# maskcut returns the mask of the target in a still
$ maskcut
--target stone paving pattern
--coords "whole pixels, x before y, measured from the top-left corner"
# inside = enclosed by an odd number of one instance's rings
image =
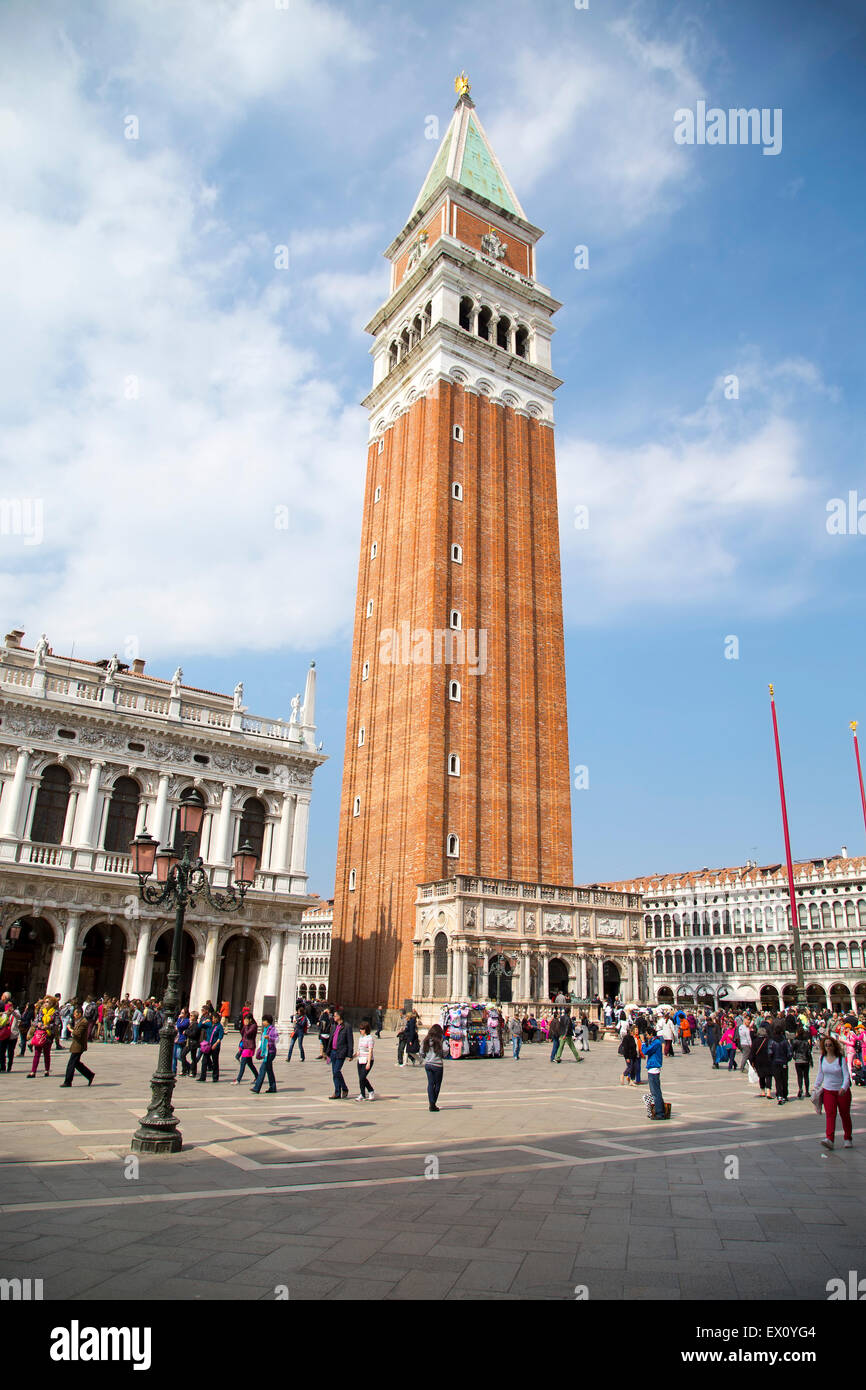
[[[647,1121],[641,1092],[617,1084],[622,1064],[611,1041],[595,1046],[579,1067],[571,1058],[553,1066],[543,1045],[524,1047],[522,1057],[447,1063],[439,1114],[428,1112],[423,1069],[395,1067],[395,1040],[385,1034],[376,1046],[376,1102],[328,1101],[330,1072],[311,1041],[305,1063],[277,1061],[278,1094],[256,1096],[229,1081],[235,1075],[231,1034],[219,1085],[179,1079],[174,1098],[186,1146],[181,1155],[141,1158],[138,1178],[129,1178],[129,1140],[144,1109],[156,1048],[93,1045],[86,1058],[98,1075],[91,1089],[78,1077],[71,1091],[59,1089],[61,1073],[27,1082],[23,1058],[0,1081],[0,1199],[5,1251],[3,1277],[43,1278],[45,1299],[272,1299],[281,1284],[293,1299],[574,1299],[576,1285],[586,1285],[590,1299],[826,1299],[826,1281],[862,1265],[866,1229],[862,1100],[854,1096],[855,1148],[826,1154],[819,1145],[823,1125],[807,1100],[782,1107],[757,1099],[741,1074],[712,1070],[706,1049],[665,1062],[662,1083],[675,1115],[666,1125]],[[739,1159],[739,1178],[725,1178],[731,1156]],[[344,1070],[354,1097],[355,1065]],[[438,1161],[439,1180],[424,1177]]]

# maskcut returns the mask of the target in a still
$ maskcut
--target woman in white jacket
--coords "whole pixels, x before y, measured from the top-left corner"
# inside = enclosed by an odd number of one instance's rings
[[[830,1150],[834,1149],[836,1117],[837,1111],[842,1121],[844,1148],[853,1147],[853,1138],[851,1114],[851,1079],[841,1044],[833,1037],[825,1037],[821,1043],[821,1054],[816,1081],[816,1087],[823,1087],[822,1100],[826,1121],[826,1136],[821,1142],[824,1147]]]

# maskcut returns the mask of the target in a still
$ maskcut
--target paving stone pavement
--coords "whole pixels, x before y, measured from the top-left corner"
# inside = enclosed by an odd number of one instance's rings
[[[521,1056],[447,1063],[439,1114],[428,1111],[423,1069],[395,1066],[395,1039],[385,1034],[376,1045],[375,1102],[329,1101],[330,1071],[309,1046],[305,1063],[277,1061],[278,1094],[253,1096],[246,1083],[235,1087],[230,1034],[219,1085],[179,1078],[174,1097],[186,1147],[178,1155],[131,1160],[129,1142],[147,1101],[155,1047],[92,1045],[86,1058],[98,1076],[91,1089],[78,1077],[67,1096],[58,1074],[26,1081],[24,1059],[0,1079],[0,1209],[5,1249],[2,1277],[42,1278],[46,1300],[273,1300],[279,1291],[290,1299],[573,1299],[584,1285],[591,1299],[826,1299],[826,1281],[862,1264],[866,1223],[861,1194],[866,1150],[860,1096],[854,1095],[855,1149],[820,1149],[822,1125],[807,1100],[780,1106],[758,1099],[741,1074],[712,1070],[706,1049],[665,1061],[662,1083],[674,1117],[663,1125],[647,1121],[641,1092],[619,1085],[621,1062],[611,1041],[594,1046],[581,1063],[551,1064],[546,1046],[525,1046]],[[344,1069],[351,1088],[356,1068]]]

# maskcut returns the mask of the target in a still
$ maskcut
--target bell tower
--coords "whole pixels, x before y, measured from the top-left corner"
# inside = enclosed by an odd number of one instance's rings
[[[391,264],[390,296],[367,327],[373,338],[373,387],[366,399],[370,423],[339,834],[330,996],[342,1005],[399,1007],[412,993],[416,886],[458,874],[551,884],[572,884],[569,766],[553,418],[554,391],[561,383],[551,372],[552,317],[560,305],[536,278],[536,244],[543,233],[529,222],[479,120],[465,75],[460,75],[455,112],[407,222],[385,253]]]

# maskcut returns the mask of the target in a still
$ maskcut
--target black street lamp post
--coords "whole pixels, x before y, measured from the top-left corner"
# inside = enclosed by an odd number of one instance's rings
[[[190,848],[201,826],[204,808],[201,798],[182,801],[179,813],[179,827],[184,845],[180,857],[168,846],[158,850],[157,843],[144,829],[131,843],[133,870],[139,878],[141,899],[152,906],[175,905],[175,924],[171,957],[164,997],[164,1021],[161,1029],[157,1065],[152,1077],[149,1108],[131,1141],[131,1151],[145,1153],[172,1153],[182,1150],[182,1138],[172,1104],[175,1077],[172,1068],[172,1056],[179,1001],[180,958],[186,907],[195,905],[198,896],[204,897],[212,908],[221,912],[236,912],[242,910],[246,891],[253,883],[257,857],[247,842],[233,856],[234,884],[224,892],[212,892],[201,856],[191,859]],[[147,881],[156,866],[156,886],[148,885]]]

